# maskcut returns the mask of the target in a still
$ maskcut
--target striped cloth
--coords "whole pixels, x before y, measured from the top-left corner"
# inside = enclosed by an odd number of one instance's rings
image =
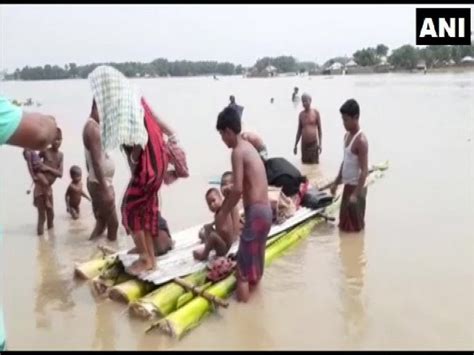
[[[144,112],[140,100],[140,96],[138,90],[122,73],[110,66],[98,66],[88,77],[92,89],[100,120],[101,140],[103,149],[106,151],[112,150],[122,145],[129,145],[127,146],[139,145],[143,148],[147,145],[148,137],[144,122]]]

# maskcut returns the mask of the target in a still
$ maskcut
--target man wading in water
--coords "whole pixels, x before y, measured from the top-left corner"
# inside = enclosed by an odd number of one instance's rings
[[[365,186],[366,179],[368,175],[368,142],[366,137],[362,132],[359,125],[359,117],[360,111],[358,103],[353,99],[349,99],[340,108],[344,126],[348,133],[344,137],[344,159],[341,165],[338,175],[331,188],[332,195],[334,195],[339,184],[344,184],[344,187],[340,210],[339,227],[341,231],[350,232],[358,232],[365,228],[365,214],[367,189]]]
[[[319,156],[322,150],[322,136],[321,121],[319,113],[316,109],[311,109],[311,97],[306,93],[302,95],[302,102],[304,109],[299,115],[299,119],[298,126],[294,148],[294,154],[297,155],[297,145],[301,137],[301,158],[303,164],[319,164]]]

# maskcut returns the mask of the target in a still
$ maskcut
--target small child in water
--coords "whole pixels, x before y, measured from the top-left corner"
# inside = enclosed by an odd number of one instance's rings
[[[23,155],[27,163],[28,170],[33,181],[33,183],[38,183],[44,185],[45,187],[49,185],[48,180],[41,170],[42,163],[40,158],[38,154],[33,150],[28,149],[24,149]],[[29,195],[30,190],[26,191]]]
[[[70,176],[72,181],[68,187],[66,192],[65,197],[67,212],[70,213],[73,219],[78,219],[80,214],[80,204],[82,196],[91,201],[90,197],[83,191],[82,184],[82,172],[80,167],[75,165],[70,168]]]
[[[200,230],[199,237],[204,244],[204,248],[193,252],[194,257],[198,260],[206,260],[208,257],[211,250],[215,250],[217,256],[225,256],[233,243],[237,238],[240,232],[241,226],[240,215],[236,206],[223,226],[215,225],[215,222],[207,224]],[[226,172],[222,175],[221,182],[221,192],[215,188],[209,189],[206,193],[206,201],[210,211],[216,214],[219,210],[223,201],[222,195],[226,197],[232,184],[232,172]]]

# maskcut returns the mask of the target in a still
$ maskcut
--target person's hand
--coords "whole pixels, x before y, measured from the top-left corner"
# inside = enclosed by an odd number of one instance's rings
[[[322,152],[322,146],[319,146],[318,149],[320,155]]]
[[[331,185],[330,190],[331,194],[334,196],[336,192],[337,188],[337,184],[335,182]]]
[[[350,203],[355,204],[357,202],[357,198],[356,194],[352,193],[350,196],[349,201]]]
[[[298,154],[297,153],[297,146],[295,146],[293,150],[294,155]]]
[[[230,193],[231,189],[231,187],[229,184],[228,186],[224,186],[222,189],[222,193],[224,197],[228,197]]]
[[[169,171],[165,173],[164,179],[164,183],[167,185],[169,185],[173,183],[178,179],[177,175],[175,171]]]

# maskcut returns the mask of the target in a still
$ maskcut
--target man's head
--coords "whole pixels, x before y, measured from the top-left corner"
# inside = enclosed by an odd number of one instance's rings
[[[309,110],[311,106],[312,99],[310,95],[306,93],[304,93],[301,98],[303,107],[306,109],[304,110]]]
[[[359,105],[355,99],[349,99],[341,106],[340,111],[343,121],[344,126],[347,131],[352,131],[358,129],[359,122],[359,118],[360,110]]]
[[[241,121],[239,113],[234,108],[230,107],[226,107],[218,116],[216,127],[220,134],[222,139],[226,145],[230,148],[234,148],[237,144],[237,139],[241,131]]]
[[[294,87],[294,93],[296,93],[300,90],[299,89],[298,87]]]
[[[226,191],[226,190],[230,189],[233,183],[233,175],[231,171],[227,171],[225,172],[224,172],[221,178],[220,189],[221,187],[221,192],[224,196]]]
[[[222,204],[222,197],[218,189],[214,188],[210,188],[206,193],[205,197],[210,211],[214,213],[218,211]]]
[[[55,141],[52,143],[52,147],[54,150],[58,150],[61,145],[62,141],[62,132],[60,128],[57,128]]]
[[[229,98],[231,104],[235,104],[235,99],[234,95],[231,95]]]
[[[70,176],[72,181],[76,183],[80,181],[82,177],[82,171],[80,167],[75,165],[70,168]]]

